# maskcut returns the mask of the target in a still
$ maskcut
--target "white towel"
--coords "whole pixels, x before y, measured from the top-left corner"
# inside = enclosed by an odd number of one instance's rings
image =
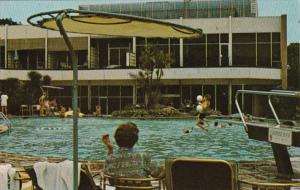
[[[57,165],[58,164],[46,162],[39,162],[34,164],[34,170],[36,174],[37,178],[38,185],[44,190],[52,190],[56,189],[57,190],[61,190],[56,188],[55,188],[58,183],[58,173],[59,173]]]
[[[57,189],[72,190],[73,188],[73,161],[72,161],[67,160],[60,163],[58,163],[59,171],[60,182],[57,187]],[[80,182],[80,171],[81,165],[82,164],[78,163],[78,186]]]
[[[8,172],[8,174],[10,178],[10,190],[19,190],[20,188],[20,182],[18,180],[14,180],[16,173],[16,169],[14,168],[10,168]]]
[[[60,163],[39,162],[35,164],[34,163],[34,168],[37,178],[38,185],[44,190],[72,190],[73,188],[73,162],[67,160]],[[79,186],[80,174],[80,168],[81,164],[78,164],[78,184]]]
[[[0,190],[8,190],[8,172],[10,168],[12,168],[11,164],[2,164],[4,165],[0,165]]]

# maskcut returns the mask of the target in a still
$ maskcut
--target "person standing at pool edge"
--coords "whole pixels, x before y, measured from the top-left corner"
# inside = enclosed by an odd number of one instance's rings
[[[8,102],[7,104],[8,97],[9,96],[3,93],[1,96],[1,108],[2,114],[3,112],[6,116],[8,112],[7,109]]]
[[[45,102],[46,94],[44,91],[42,95],[39,99],[40,111],[40,116],[43,116],[45,111]]]
[[[102,142],[106,145],[108,149],[108,154],[104,166],[104,172],[106,175],[118,177],[139,178],[144,178],[150,175],[154,177],[158,177],[163,175],[163,171],[162,167],[157,166],[156,162],[152,161],[150,156],[148,154],[140,152],[136,152],[133,148],[138,140],[138,136],[139,130],[135,124],[131,122],[127,122],[129,123],[122,124],[116,129],[114,137],[117,144],[119,148],[115,153],[113,150],[113,146],[107,134],[102,136]]]

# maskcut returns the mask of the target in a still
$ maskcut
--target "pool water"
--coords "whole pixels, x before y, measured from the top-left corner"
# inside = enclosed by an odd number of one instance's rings
[[[184,133],[183,130],[190,129],[195,125],[195,119],[173,119],[135,120],[131,120],[136,123],[140,130],[139,140],[136,149],[147,152],[152,155],[155,159],[161,159],[180,156],[217,158],[231,160],[252,160],[273,158],[272,151],[270,144],[253,140],[249,140],[242,126],[225,124],[225,128],[218,128],[214,127],[214,120],[208,123],[209,130],[206,134],[202,129],[195,127],[191,133]],[[0,135],[0,152],[6,152],[26,155],[43,156],[52,156],[72,159],[72,119],[48,118],[30,118],[26,119],[18,118],[11,120],[13,125],[11,135]],[[106,155],[106,149],[102,143],[100,138],[101,134],[108,133],[113,141],[113,135],[115,130],[119,124],[129,121],[128,119],[90,118],[80,118],[78,124],[79,146],[79,159],[94,160],[105,159]],[[300,156],[299,148],[289,148],[290,156]]]

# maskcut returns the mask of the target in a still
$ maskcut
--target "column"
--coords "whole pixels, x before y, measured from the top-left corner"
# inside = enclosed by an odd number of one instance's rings
[[[228,50],[229,66],[232,66],[232,18],[233,17],[229,16],[229,30],[228,35],[229,39]]]
[[[228,114],[232,114],[232,83],[233,82],[229,81],[228,88]]]
[[[242,110],[244,110],[244,92],[242,95]],[[246,89],[245,88],[245,85],[243,83],[242,85],[242,90]]]
[[[48,29],[46,29],[45,42],[45,53],[44,51],[45,55],[45,59],[44,68],[45,69],[49,68],[47,67],[48,65]]]
[[[287,17],[286,15],[282,15],[280,19],[281,23],[280,21],[281,34],[280,37],[281,55],[281,78],[282,82],[281,85],[282,89],[287,89]]]
[[[133,37],[132,41],[133,45],[132,46],[132,50],[135,55],[136,51],[136,37]]]
[[[215,105],[214,110],[217,110],[217,86],[215,83],[214,88],[214,93]]]
[[[5,68],[8,68],[8,26],[9,25],[5,24],[5,52],[4,50],[5,58]]]
[[[87,60],[88,68],[91,68],[91,37],[89,34],[87,38],[88,45],[86,46],[88,46],[87,49]]]
[[[133,86],[132,84],[133,96],[133,103],[132,101],[133,105],[137,104],[137,89],[135,83]]]
[[[91,113],[92,113],[92,110],[91,101],[92,103],[91,98],[91,88],[90,81],[88,81],[87,91],[88,90],[87,92],[88,98],[87,102],[88,100],[88,112]]]
[[[184,39],[180,38],[180,67],[183,67],[183,61],[184,63],[183,58],[183,40]]]
[[[183,67],[183,38],[180,38],[180,67]],[[181,26],[183,23],[183,19],[184,18],[180,17],[180,22]]]

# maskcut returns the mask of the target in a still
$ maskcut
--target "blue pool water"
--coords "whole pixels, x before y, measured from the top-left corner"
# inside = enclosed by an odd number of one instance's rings
[[[196,124],[194,119],[157,119],[153,120],[131,120],[139,126],[140,132],[140,137],[136,149],[147,152],[152,155],[155,159],[161,159],[178,156],[218,158],[232,160],[252,160],[273,158],[272,152],[270,144],[253,140],[249,140],[242,126],[230,126],[228,125],[224,128],[217,128],[213,127],[213,120],[209,125],[209,130],[207,134],[199,128],[195,128],[192,133],[185,134],[183,130],[192,128]],[[0,135],[0,152],[7,152],[28,155],[62,157],[72,159],[72,119],[48,118],[31,118],[25,119],[19,118],[12,120],[13,125],[11,135]],[[109,133],[112,138],[115,130],[119,124],[129,121],[128,119],[83,118],[79,118],[79,159],[95,160],[104,159],[106,156],[106,150],[100,139],[101,134]],[[290,148],[290,152],[292,156],[300,156],[300,150],[295,148]]]

